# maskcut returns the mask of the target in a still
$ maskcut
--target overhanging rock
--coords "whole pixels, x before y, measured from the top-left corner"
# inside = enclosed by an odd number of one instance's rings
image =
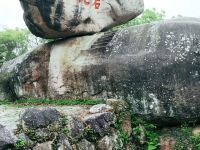
[[[20,0],[21,3],[24,10],[24,19],[26,24],[32,33],[39,37],[56,39],[57,38],[63,38],[76,35],[83,35],[95,33],[104,30],[108,29],[112,27],[126,22],[136,17],[142,13],[144,8],[143,0],[47,0]]]
[[[133,112],[142,115],[149,116],[151,120],[159,118],[159,121],[176,122],[183,120],[199,120],[200,114],[200,34],[200,22],[198,19],[184,18],[186,19],[171,20],[127,28],[115,33],[111,32],[103,33],[94,35],[75,38],[50,43],[35,51],[29,54],[38,60],[36,61],[30,57],[19,64],[17,68],[22,68],[13,70],[17,76],[14,84],[16,88],[15,93],[19,98],[27,98],[31,97],[36,98],[65,99],[94,99],[111,98],[124,99],[131,104],[131,108]],[[10,67],[2,66],[1,72],[5,72]],[[44,90],[40,90],[41,84]],[[38,79],[34,78],[37,73]]]

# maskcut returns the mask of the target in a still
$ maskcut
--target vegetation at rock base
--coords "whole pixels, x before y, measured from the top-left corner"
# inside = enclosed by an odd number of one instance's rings
[[[30,141],[26,142],[22,139],[19,139],[16,143],[14,148],[12,149],[15,150],[21,150],[30,149],[34,147],[37,143],[41,143],[49,141],[53,141],[52,144],[52,148],[53,150],[57,150],[58,148],[58,144],[60,140],[63,140],[63,138],[67,138],[68,137],[68,133],[69,131],[67,127],[68,121],[68,119],[66,115],[62,115],[60,119],[56,122],[47,126],[47,127],[43,129],[45,129],[45,133],[46,134],[42,135],[36,130],[38,129],[31,129],[29,128],[25,129],[20,125],[19,124],[15,132],[15,133],[17,136],[22,133],[24,133],[28,136],[29,140]]]
[[[126,112],[122,112],[118,113],[116,117],[116,121],[114,125],[114,126],[117,131],[117,137],[118,135],[117,143],[115,143],[119,145],[116,147],[122,148],[122,149],[127,147],[125,146],[129,144],[127,143],[129,143],[131,139],[128,134],[128,132],[127,134],[124,130],[123,132],[122,125],[122,124],[126,114]]]
[[[115,150],[126,150],[128,146],[134,149],[139,150],[156,150],[160,149],[161,145],[160,145],[162,137],[169,138],[173,138],[175,142],[173,149],[176,150],[185,150],[189,149],[196,150],[200,150],[200,135],[194,136],[192,132],[192,127],[197,125],[189,125],[185,124],[180,127],[169,128],[169,132],[167,129],[163,133],[161,128],[159,128],[154,124],[150,123],[146,121],[141,117],[136,115],[137,114],[132,114],[131,119],[132,132],[130,135],[124,131],[122,125],[128,113],[130,114],[128,107],[127,110],[115,113],[116,117],[115,124],[111,127],[114,129],[114,133],[117,135],[117,139],[113,141],[115,146]],[[18,126],[16,133],[18,135],[21,133],[25,133],[29,138],[31,142],[24,141],[23,139],[19,139],[15,145],[16,150],[21,150],[29,148],[34,146],[38,143],[43,143],[49,141],[53,141],[52,145],[55,150],[57,149],[61,139],[63,137],[63,133],[70,143],[75,143],[79,141],[73,141],[73,137],[68,136],[69,131],[67,126],[68,122],[68,118],[63,115],[59,121],[48,126],[44,129],[45,134],[37,134],[41,132],[36,129],[25,129],[21,126]],[[93,130],[90,126],[85,126],[84,135],[80,138],[85,138],[89,141],[93,143],[97,143],[100,138],[96,136]],[[115,137],[111,133],[107,133],[107,136]]]
[[[104,103],[104,101],[102,100],[52,100],[42,99],[44,100],[38,99],[30,99],[26,100],[18,100],[13,103],[12,103],[8,101],[6,101],[0,100],[0,105],[5,105],[3,104],[9,105],[20,106],[41,105],[69,105],[67,106],[76,105],[95,105]]]
[[[131,136],[129,138],[128,134],[123,131],[121,127],[125,114],[125,112],[121,112],[117,117],[115,124],[115,128],[117,131],[117,135],[118,137],[116,145],[118,145],[119,149],[125,150],[128,144],[131,143],[134,148],[132,149],[143,150],[157,150],[161,148],[161,140],[162,138],[171,139],[171,137],[174,141],[174,144],[170,145],[171,147],[172,145],[173,150],[200,150],[200,134],[196,135],[193,134],[192,130],[196,125],[197,124],[192,125],[186,124],[180,125],[182,126],[173,127],[169,128],[169,130],[163,132],[162,128],[158,128],[155,124],[150,123],[146,121],[142,118],[136,115],[132,115],[132,124],[133,132]]]
[[[19,139],[16,143],[15,145],[15,149],[18,150],[22,150],[26,148],[26,143],[23,139]]]
[[[133,115],[135,116],[132,116],[133,131],[133,135],[134,139],[133,139],[136,144],[136,147],[149,150],[154,150],[158,149],[160,145],[159,144],[159,135],[158,131],[157,126],[151,123],[146,122],[145,120],[140,117]]]
[[[94,131],[90,125],[87,125],[84,129],[84,135],[83,135],[88,141],[93,142],[98,142],[96,141],[100,138],[96,133],[95,135]]]
[[[195,126],[196,125],[192,125],[184,124],[179,127],[175,127],[177,128],[172,131],[167,131],[167,134],[163,134],[164,137],[167,138],[173,138],[175,142],[174,146],[173,144],[173,149],[176,150],[190,150],[188,149],[195,150],[200,150],[200,134],[195,136],[192,132],[193,126]]]
[[[123,122],[125,118],[126,115],[127,117],[128,109],[127,111],[123,111],[117,114],[116,115],[116,119],[115,124],[114,126],[117,131],[117,135],[118,137],[116,145],[118,145],[119,149],[127,149],[127,146],[131,146],[129,145],[130,143],[133,149],[144,150],[157,150],[159,147],[160,140],[158,130],[156,126],[156,125],[147,122],[142,118],[134,114],[131,115],[131,124],[133,132],[132,133],[130,136],[123,130],[122,125]]]

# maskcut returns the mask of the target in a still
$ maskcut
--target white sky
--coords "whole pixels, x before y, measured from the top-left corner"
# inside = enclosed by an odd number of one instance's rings
[[[179,14],[183,16],[192,17],[199,17],[200,19],[200,0],[144,0],[145,6],[145,8],[155,8],[158,10],[163,10],[166,12],[167,18],[169,18],[173,16],[177,16]],[[24,24],[22,15],[23,15],[22,9],[20,5],[19,0],[0,0],[0,29],[4,28],[2,27],[14,28],[18,27],[21,28],[25,28],[25,24]]]

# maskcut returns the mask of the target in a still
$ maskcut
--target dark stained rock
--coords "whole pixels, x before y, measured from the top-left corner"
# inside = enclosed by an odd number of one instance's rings
[[[84,139],[82,140],[78,143],[76,145],[76,150],[95,150],[95,146],[91,143],[88,141]]]
[[[73,150],[71,145],[68,140],[69,139],[65,139],[63,140],[62,141],[61,146],[57,149],[59,150]]]
[[[131,114],[128,112],[126,112],[123,117],[123,120],[121,122],[121,130],[125,133],[130,137],[133,131],[132,125],[132,121]]]
[[[176,141],[175,140],[171,138],[172,139],[168,138],[161,138],[160,143],[160,150],[173,150],[175,146]]]
[[[60,116],[60,113],[55,109],[48,108],[40,110],[41,109],[30,108],[28,109],[26,109],[26,110],[22,116],[22,121],[25,123],[22,123],[26,126],[24,127],[33,128],[38,128],[47,127],[48,125],[53,123],[59,120]]]
[[[16,139],[12,136],[10,131],[8,131],[5,127],[0,124],[0,150],[5,150],[13,147],[16,141]]]
[[[111,128],[110,125],[113,124],[114,120],[114,114],[110,112],[106,112],[104,113],[99,113],[90,115],[85,117],[84,120],[85,123],[87,127],[90,127],[91,129],[97,137],[102,137],[106,135],[110,132]]]
[[[33,146],[33,150],[53,150],[52,146],[52,142],[50,141],[43,143],[38,143],[34,148]]]
[[[108,29],[114,26],[128,21],[136,17],[142,13],[144,8],[143,0],[123,0],[123,2],[118,0],[111,0],[113,1],[105,0],[20,0],[21,3],[24,10],[24,19],[26,24],[32,33],[39,37],[46,38],[64,38],[69,36],[95,33],[103,30]]]
[[[114,146],[114,143],[112,138],[107,136],[104,137],[100,140],[98,141],[97,146],[98,150],[113,150]]]
[[[11,75],[8,73],[2,73],[4,74],[0,74],[0,100],[3,100],[10,99],[14,98],[14,95],[9,94],[10,90],[9,81],[12,76],[13,75]]]
[[[14,74],[17,74],[17,78],[11,82],[15,88],[12,90],[18,98],[42,97],[53,99],[105,99],[109,98],[126,100],[130,105],[133,113],[144,116],[149,120],[160,123],[178,123],[184,121],[188,121],[199,120],[200,116],[200,36],[200,20],[193,18],[185,18],[181,19],[169,20],[127,28],[117,32],[110,32],[102,33],[91,36],[84,36],[55,42],[45,45],[38,50],[30,53],[28,59],[25,59],[15,67],[21,69],[13,69]],[[35,87],[35,82],[31,82],[33,77],[31,72],[38,65],[40,77],[36,81],[37,85],[43,85],[45,90]],[[5,64],[0,71],[1,74],[10,69],[9,65]],[[23,88],[28,84],[32,88]],[[44,93],[41,97],[40,93]]]
[[[72,136],[74,141],[75,140],[79,139],[83,136],[84,132],[84,125],[79,118],[71,116],[68,120],[68,124],[69,134],[71,138]]]

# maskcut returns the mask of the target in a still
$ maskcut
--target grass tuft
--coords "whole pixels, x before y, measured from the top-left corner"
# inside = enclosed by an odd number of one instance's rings
[[[104,103],[104,101],[102,100],[47,100],[33,99],[30,99],[26,100],[18,100],[12,103],[13,102],[3,101],[0,100],[0,105],[21,105],[25,106],[32,105],[66,105],[70,106],[75,105],[95,105]]]

